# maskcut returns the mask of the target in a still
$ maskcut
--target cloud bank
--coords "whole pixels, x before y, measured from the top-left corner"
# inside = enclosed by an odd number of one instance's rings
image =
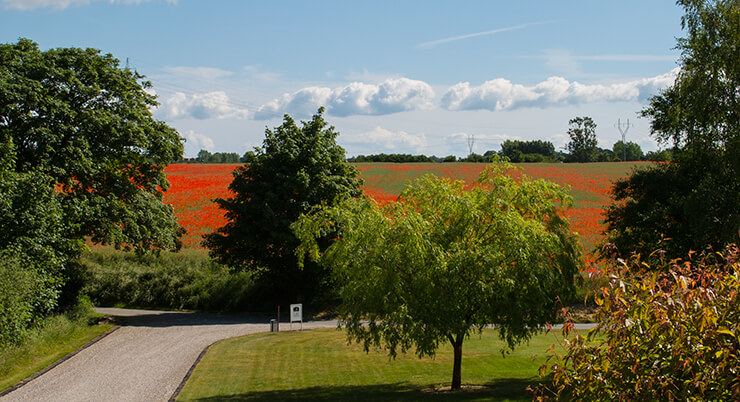
[[[223,119],[228,118],[243,119],[247,118],[248,110],[236,106],[230,103],[229,99],[225,92],[221,91],[215,91],[206,93],[197,93],[190,95],[180,92],[175,93],[162,103],[158,110],[167,119],[172,119],[193,118],[201,120],[210,119]]]
[[[71,6],[76,6],[87,5],[92,2],[96,2],[101,0],[2,0],[3,7],[6,9],[13,9],[22,11],[26,11],[41,8],[52,8],[58,10],[65,9]],[[124,4],[128,5],[137,4],[150,1],[151,0],[106,0],[112,4]],[[169,4],[177,4],[178,0],[165,0]]]
[[[575,81],[571,82],[561,77],[552,77],[533,86],[527,86],[513,83],[507,79],[499,78],[485,82],[479,86],[472,86],[467,82],[459,83],[453,86],[442,96],[441,103],[442,107],[449,110],[489,110],[494,111],[511,110],[526,107],[539,107],[539,108],[596,102],[616,102],[643,101],[674,82],[678,68],[668,73],[654,77],[616,84],[606,85],[595,84],[591,85],[582,84]]]
[[[422,152],[427,145],[427,140],[424,133],[410,133],[403,131],[393,131],[377,126],[371,131],[350,137],[344,137],[343,141],[355,145],[360,145],[366,148],[371,148],[376,151],[383,152],[398,152],[398,150],[403,150],[412,149],[416,152]]]
[[[207,150],[211,152],[215,150],[215,144],[212,138],[202,134],[197,133],[192,130],[188,130],[188,131],[185,135],[186,141],[187,139],[186,146],[196,152],[202,149]]]
[[[359,82],[353,82],[345,86],[335,88],[321,87],[307,87],[291,93],[287,93],[278,98],[259,107],[255,113],[254,118],[259,120],[272,118],[281,116],[286,113],[307,116],[312,114],[321,106],[325,106],[329,114],[341,117],[353,115],[382,115],[414,110],[431,108],[434,96],[434,92],[429,84],[424,82],[405,78],[392,78],[377,85]]]

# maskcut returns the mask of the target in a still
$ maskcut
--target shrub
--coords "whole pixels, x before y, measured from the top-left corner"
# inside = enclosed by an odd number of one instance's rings
[[[163,252],[158,255],[151,254],[142,256],[104,248],[100,248],[84,254],[81,260],[89,280],[84,290],[96,305],[122,305],[151,308],[188,309],[227,311],[245,311],[250,305],[250,296],[253,285],[251,274],[246,272],[232,272],[226,266],[213,262],[204,250],[184,250],[178,253]]]
[[[577,336],[570,342],[562,362],[552,365],[552,388],[540,387],[537,391],[540,400],[553,394],[559,399],[592,400],[688,400],[737,400],[740,396],[740,271],[738,264],[740,249],[732,245],[723,253],[707,253],[695,260],[669,262],[664,269],[654,270],[636,260],[629,264],[621,263],[610,276],[609,285],[601,289],[596,299],[601,308],[598,314],[598,325],[588,333],[588,337]],[[547,371],[547,364],[540,370]]]
[[[32,271],[22,269],[17,257],[3,254],[0,259],[0,346],[17,343],[22,339],[26,329],[31,323],[33,319],[34,303],[34,286],[36,279]]]

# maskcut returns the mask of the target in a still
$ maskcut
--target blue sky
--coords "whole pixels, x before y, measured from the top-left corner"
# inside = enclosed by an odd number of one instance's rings
[[[465,156],[468,152],[467,137],[475,138],[473,151],[498,150],[503,139],[542,139],[551,141],[560,149],[567,141],[568,120],[579,115],[594,117],[600,147],[609,148],[621,137],[614,123],[628,119],[633,124],[626,137],[650,151],[659,147],[649,136],[649,121],[636,118],[648,98],[673,81],[678,57],[675,38],[683,35],[680,28],[681,9],[669,1],[413,1],[336,1],[74,0],[0,0],[0,43],[12,43],[22,36],[37,41],[42,49],[57,47],[92,47],[110,53],[148,77],[161,103],[154,116],[177,128],[186,140],[186,154],[193,157],[200,149],[242,153],[261,144],[265,128],[278,126],[284,113],[306,120],[320,105],[327,108],[326,118],[341,133],[337,141],[352,155],[385,152]]]

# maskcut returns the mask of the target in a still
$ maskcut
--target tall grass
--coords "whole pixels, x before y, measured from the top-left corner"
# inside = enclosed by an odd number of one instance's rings
[[[186,249],[177,253],[165,252],[155,255],[138,256],[132,253],[127,253],[108,248],[96,248],[82,255],[82,263],[86,270],[87,284],[83,290],[97,306],[123,306],[147,308],[186,309],[217,311],[249,311],[251,291],[254,283],[251,273],[243,272],[231,272],[228,267],[213,262],[205,250],[195,249]]]
[[[23,342],[0,348],[0,391],[8,388],[50,365],[100,335],[112,328],[112,324],[96,325],[90,303],[83,301],[70,311],[64,314],[50,316],[38,322],[26,332]]]

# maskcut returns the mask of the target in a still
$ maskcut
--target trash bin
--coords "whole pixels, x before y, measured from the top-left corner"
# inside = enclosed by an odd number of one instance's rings
[[[270,322],[270,332],[276,332],[278,331],[277,320],[275,319],[271,319]]]

